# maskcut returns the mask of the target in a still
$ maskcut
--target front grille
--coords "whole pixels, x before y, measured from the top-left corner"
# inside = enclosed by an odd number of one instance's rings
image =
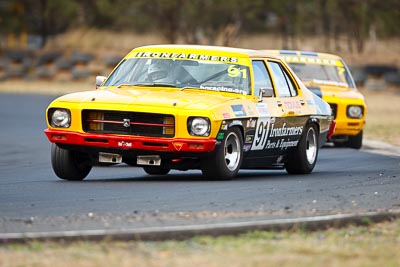
[[[329,103],[330,106],[332,110],[332,114],[334,118],[335,120],[337,116],[337,104],[335,104]]]
[[[175,123],[174,116],[170,115],[149,113],[134,112],[114,111],[92,110],[82,110],[82,127],[85,132],[97,133],[117,134],[156,137],[173,137],[175,130]]]

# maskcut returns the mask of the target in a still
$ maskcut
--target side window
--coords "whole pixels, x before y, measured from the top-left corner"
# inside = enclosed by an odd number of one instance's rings
[[[293,84],[293,83],[286,71],[282,69],[283,72],[287,81],[290,92],[292,97],[295,96],[297,96],[297,92],[294,85]]]
[[[274,75],[276,86],[280,97],[287,97],[296,96],[297,92],[293,83],[286,72],[281,66],[278,62],[273,62],[269,61],[269,65],[271,66],[271,70]]]
[[[252,61],[252,65],[254,77],[254,91],[255,89],[254,95],[257,96],[259,95],[260,88],[272,88],[272,84],[270,76],[263,61],[259,60],[254,60],[256,61]]]

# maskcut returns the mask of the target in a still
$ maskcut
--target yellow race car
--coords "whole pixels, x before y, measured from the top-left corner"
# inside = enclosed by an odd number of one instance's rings
[[[285,50],[268,51],[279,55],[283,59],[310,90],[322,98],[331,105],[336,123],[336,129],[331,139],[335,145],[342,146],[346,146],[357,149],[361,149],[363,136],[363,130],[366,120],[367,107],[363,95],[357,90],[356,85],[348,68],[343,59],[338,56],[332,54]]]
[[[319,149],[330,136],[334,128],[330,105],[308,90],[295,76],[280,58],[260,51],[223,47],[176,45],[141,46],[131,51],[107,77],[96,77],[97,90],[69,94],[58,98],[49,105],[46,112],[47,129],[45,133],[52,144],[51,157],[53,170],[59,178],[69,180],[82,180],[88,175],[92,167],[98,165],[106,166],[121,163],[142,167],[146,173],[153,175],[165,175],[172,169],[181,170],[200,169],[205,176],[214,179],[227,179],[235,177],[240,169],[285,169],[290,173],[300,174],[311,173],[316,163]]]

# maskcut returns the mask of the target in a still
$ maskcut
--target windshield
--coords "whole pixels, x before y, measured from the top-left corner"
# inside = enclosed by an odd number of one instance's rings
[[[313,64],[297,63],[288,63],[292,69],[300,79],[304,82],[312,81],[312,82],[320,84],[333,85],[347,87],[354,87],[353,83],[348,71],[344,66],[328,65]]]
[[[196,88],[204,90],[208,90],[244,94],[250,94],[251,90],[249,74],[249,70],[247,66],[222,62],[217,62],[197,60],[189,60],[142,58],[133,58],[123,61],[103,85],[108,86],[122,86],[126,85],[149,86],[163,86],[183,88]]]

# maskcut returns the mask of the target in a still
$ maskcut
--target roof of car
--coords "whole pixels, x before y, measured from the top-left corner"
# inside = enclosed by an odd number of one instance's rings
[[[172,44],[168,45],[151,45],[138,47],[131,51],[157,50],[167,50],[165,51],[175,50],[205,52],[210,52],[225,53],[234,54],[238,57],[248,57],[252,58],[259,57],[268,57],[278,59],[280,58],[276,54],[270,53],[268,51],[248,49],[242,48],[227,47],[221,46],[199,45],[185,45]]]
[[[314,57],[330,59],[341,59],[341,57],[337,55],[326,53],[314,52],[310,51],[292,50],[261,50],[267,53],[270,53],[281,56],[295,56]]]

